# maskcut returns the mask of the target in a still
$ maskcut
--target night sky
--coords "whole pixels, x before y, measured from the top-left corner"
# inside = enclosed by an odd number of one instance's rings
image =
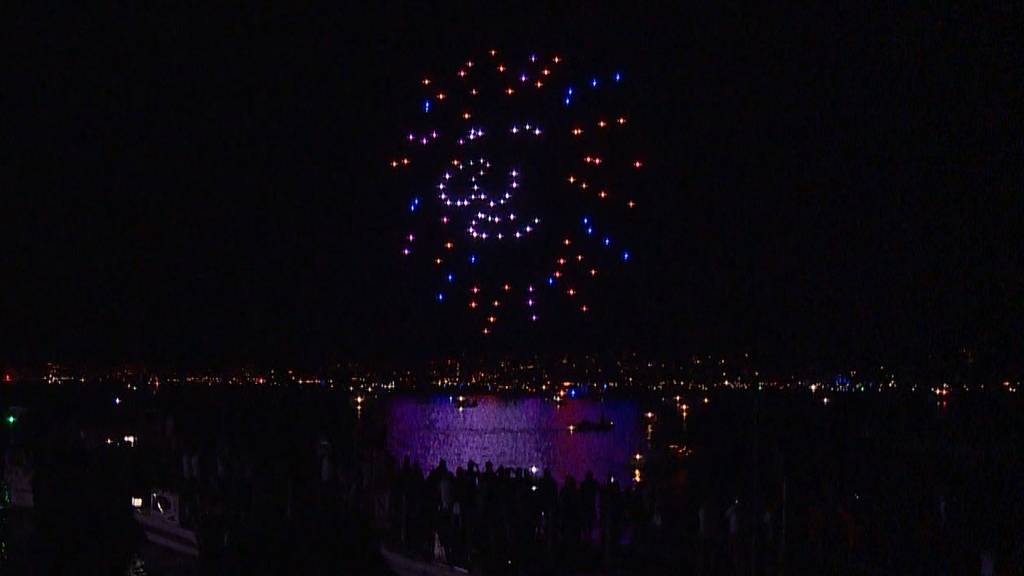
[[[451,353],[634,350],[671,357],[701,351],[750,352],[780,365],[873,361],[922,362],[966,347],[993,364],[1013,363],[1023,345],[1021,138],[1011,111],[1015,53],[1010,3],[973,14],[966,8],[887,8],[880,12],[771,10],[754,12],[724,7],[605,8],[603,3],[557,3],[541,10],[524,4],[466,10],[421,4],[352,7],[323,12],[192,12],[38,13],[13,19],[3,93],[5,147],[0,260],[0,361],[222,366],[250,362],[316,363],[343,358],[402,360]],[[433,280],[409,271],[397,253],[408,192],[397,188],[388,167],[423,72],[452,67],[493,47],[507,52],[556,51],[574,60],[621,67],[630,75],[638,99],[632,125],[646,144],[652,181],[637,227],[636,258],[628,276],[609,281],[595,314],[551,319],[531,333],[514,330],[481,341],[476,325],[464,325],[432,305]]]

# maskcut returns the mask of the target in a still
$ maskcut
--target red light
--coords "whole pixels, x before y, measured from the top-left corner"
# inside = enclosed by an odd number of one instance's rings
[[[642,167],[643,165],[643,163],[639,160],[638,160],[633,163],[634,168],[638,169]]]
[[[473,309],[477,308],[478,305],[476,301],[471,301],[469,302],[469,306],[472,310]]]

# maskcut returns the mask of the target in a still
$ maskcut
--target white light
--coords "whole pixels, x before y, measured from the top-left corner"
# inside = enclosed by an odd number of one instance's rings
[[[131,500],[131,504],[133,508],[141,508],[143,504],[143,501],[141,497],[132,497]]]

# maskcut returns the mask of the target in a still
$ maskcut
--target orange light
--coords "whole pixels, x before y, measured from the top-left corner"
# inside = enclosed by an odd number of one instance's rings
[[[396,168],[398,165],[398,161],[394,160],[393,159],[390,163],[390,165],[392,168]]]
[[[583,260],[583,256],[582,254],[578,254],[577,257],[577,261],[580,262]]]
[[[557,262],[560,266],[565,264],[566,260],[563,258],[559,258],[557,261]]]
[[[505,91],[507,95],[511,95],[514,94],[514,89],[510,87],[507,87]]]
[[[608,194],[606,191],[603,190],[599,192],[598,196],[602,199],[603,199],[607,198]]]
[[[593,158],[593,163],[596,165],[600,165],[602,161],[601,158],[597,157]]]
[[[617,122],[619,125],[623,125],[627,122],[626,121],[625,117],[621,117],[621,116],[617,118]]]
[[[588,188],[588,184],[586,182],[582,182],[580,186],[582,190],[583,188],[584,190]]]
[[[633,200],[629,200],[627,203],[628,208],[632,209],[633,208],[634,208],[636,204]]]
[[[510,285],[506,283],[503,286],[504,291],[508,292],[510,289]]]
[[[542,70],[542,74],[546,76],[550,74],[550,70],[546,68]]]
[[[557,270],[553,273],[553,274],[555,278],[560,278],[561,276],[561,272]]]
[[[473,67],[474,63],[471,61],[467,61],[466,66],[470,68]]]
[[[474,286],[471,290],[473,294],[477,294],[480,292],[480,288],[478,286]]]
[[[582,305],[581,308],[581,312],[582,312],[586,313],[588,310],[588,306],[586,305]]]
[[[581,128],[575,127],[577,128],[573,128],[571,132],[574,136],[578,136],[582,134],[583,130]]]
[[[405,157],[403,159],[402,157],[401,163],[404,165],[408,165],[410,162],[409,158]]]
[[[453,242],[449,241],[444,244],[445,248],[449,250],[452,250],[454,246]]]
[[[507,69],[506,68],[503,64],[499,64],[497,69],[498,69],[499,72],[503,72]]]
[[[489,334],[490,334],[490,332],[489,328],[485,328],[487,327],[483,328],[482,333],[486,335]]]
[[[469,302],[469,306],[472,310],[473,309],[477,308],[478,305],[476,301],[471,301]]]
[[[607,126],[607,125],[606,121],[602,120],[601,120],[597,123],[598,127],[603,128]]]
[[[498,300],[493,300],[492,302],[492,306],[494,307],[498,307],[500,305],[500,301]]]
[[[437,265],[441,265],[442,263],[442,259],[440,258],[436,258],[435,260],[435,264]]]
[[[470,90],[471,95],[475,95],[474,96],[478,94],[478,90],[475,88],[474,88]]]
[[[424,78],[421,83],[425,86],[429,85],[431,82],[432,81],[428,78]]]
[[[495,49],[491,49],[489,52],[491,56],[496,56],[497,52]]]
[[[575,183],[576,180],[574,176],[570,175],[568,178],[568,182],[571,184]]]
[[[569,246],[571,243],[570,239],[566,238],[562,241],[565,246]]]
[[[570,296],[574,296],[576,293],[576,292],[573,288],[569,288],[566,293]]]
[[[488,322],[492,323],[496,322],[496,317],[492,315],[488,317]]]
[[[559,63],[561,60],[559,56],[555,55],[552,60],[553,60],[554,63]]]
[[[597,272],[597,270],[593,268],[592,267],[589,272],[592,277],[596,276]]]
[[[466,75],[466,71],[460,69],[458,72],[458,76],[463,77],[467,76]]]
[[[437,99],[439,100],[443,100],[446,98],[446,94],[442,92],[439,92],[436,96]]]
[[[535,82],[536,89],[537,88],[541,88],[543,85],[543,83],[539,80]]]
[[[471,118],[471,116],[470,112],[467,111],[463,113],[462,117],[467,120]]]

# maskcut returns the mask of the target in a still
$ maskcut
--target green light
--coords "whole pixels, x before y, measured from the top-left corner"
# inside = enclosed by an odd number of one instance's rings
[[[13,425],[16,421],[16,417],[13,415],[8,415],[6,419],[9,425]]]

